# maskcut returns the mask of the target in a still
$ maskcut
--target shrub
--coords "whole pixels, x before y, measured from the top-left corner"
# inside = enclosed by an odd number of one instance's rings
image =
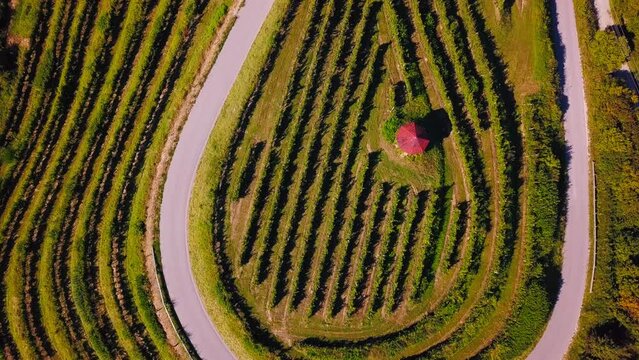
[[[395,143],[396,139],[396,135],[398,130],[405,122],[404,118],[397,113],[395,113],[383,124],[382,129],[382,134],[385,140],[391,143]]]
[[[382,126],[382,134],[385,140],[394,144],[396,140],[396,136],[397,132],[402,125],[409,122],[423,123],[425,119],[431,112],[431,107],[427,97],[424,95],[418,95],[407,102],[404,106],[396,108],[395,113],[387,120],[386,120]]]
[[[14,151],[9,147],[0,147],[0,163],[3,164],[12,163],[16,161],[16,157]]]
[[[410,100],[401,110],[404,118],[406,119],[406,122],[410,121],[414,121],[419,123],[423,122],[425,118],[429,115],[432,110],[427,98],[423,95],[419,95]]]
[[[593,64],[606,73],[610,73],[620,68],[622,64],[626,61],[629,55],[629,47],[626,38],[618,38],[613,32],[605,31],[598,31],[590,44],[590,50],[592,54]]]

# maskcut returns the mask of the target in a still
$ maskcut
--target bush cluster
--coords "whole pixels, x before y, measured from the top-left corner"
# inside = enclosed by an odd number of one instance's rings
[[[382,126],[382,135],[385,140],[393,144],[396,142],[396,138],[397,132],[401,126],[407,123],[414,122],[421,124],[426,122],[431,111],[431,107],[426,96],[424,95],[420,95],[411,99],[403,106],[398,106],[394,111],[390,118],[385,121]]]

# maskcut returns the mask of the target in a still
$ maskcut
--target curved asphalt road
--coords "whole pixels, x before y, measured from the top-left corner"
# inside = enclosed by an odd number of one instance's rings
[[[216,360],[233,359],[234,357],[221,338],[203,306],[191,270],[188,248],[188,215],[190,196],[197,168],[211,131],[252,44],[268,13],[274,0],[245,0],[245,5],[240,9],[236,20],[200,92],[184,126],[169,167],[162,200],[160,218],[160,241],[164,278],[179,321],[189,335],[191,341],[203,359]]]
[[[569,150],[568,176],[569,180],[566,227],[563,252],[562,277],[563,281],[558,298],[548,324],[542,337],[530,355],[528,359],[550,360],[563,358],[567,352],[577,329],[588,276],[590,236],[590,196],[589,192],[590,180],[589,170],[590,166],[589,139],[587,123],[587,113],[579,45],[576,24],[575,13],[572,0],[556,0],[557,22],[560,45],[563,50],[564,57],[559,56],[559,61],[563,62],[564,94],[567,100],[564,122],[566,144]]]

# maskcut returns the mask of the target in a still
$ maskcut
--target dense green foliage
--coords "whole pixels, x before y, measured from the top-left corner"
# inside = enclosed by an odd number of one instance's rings
[[[580,0],[575,2],[586,85],[596,180],[597,248],[596,267],[593,292],[587,296],[582,313],[581,327],[571,353],[572,358],[611,359],[633,359],[639,357],[639,271],[637,242],[639,238],[639,165],[639,114],[636,107],[637,97],[619,80],[610,75],[606,68],[601,66],[598,57],[602,49],[597,49],[603,35],[598,31],[595,11],[592,0]]]
[[[429,120],[428,117],[431,112],[431,107],[427,97],[423,94],[421,94],[408,100],[404,105],[397,105],[393,113],[382,125],[382,136],[387,141],[394,144],[396,141],[396,135],[399,128],[406,123],[413,122],[424,125]]]
[[[589,49],[592,59],[592,64],[596,67],[598,71],[605,73],[611,73],[619,69],[629,56],[627,40],[624,37],[618,38],[614,32],[610,31],[598,31],[590,42]]]
[[[631,50],[629,61],[629,64],[636,78],[639,71],[639,2],[632,0],[610,0],[610,3],[613,17],[616,22],[621,25],[621,34],[625,36],[628,43],[628,49]]]
[[[396,134],[400,127],[406,123],[405,119],[398,114],[393,114],[389,119],[384,122],[382,129],[382,134],[384,138],[387,141],[391,143],[395,143],[396,139]]]

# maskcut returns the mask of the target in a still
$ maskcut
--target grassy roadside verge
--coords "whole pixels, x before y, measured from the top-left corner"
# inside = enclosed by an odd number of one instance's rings
[[[226,38],[236,19],[235,13],[243,5],[243,1],[238,1],[231,5],[224,2],[221,7],[212,7],[205,12],[203,24],[216,24],[212,26],[201,25],[196,31],[195,41],[190,48],[184,66],[183,81],[174,84],[165,112],[156,129],[158,135],[152,140],[142,167],[141,174],[136,180],[139,190],[132,196],[131,215],[128,224],[128,248],[135,249],[125,261],[129,278],[139,285],[133,291],[142,290],[136,300],[144,313],[150,314],[151,306],[167,337],[167,340],[181,357],[196,356],[196,351],[188,339],[188,335],[179,323],[173,307],[167,306],[168,292],[165,285],[161,264],[160,246],[158,236],[160,203],[167,169],[170,162],[170,154],[174,151],[180,131],[210,70],[213,65]],[[148,282],[133,272],[140,266],[144,266]]]

